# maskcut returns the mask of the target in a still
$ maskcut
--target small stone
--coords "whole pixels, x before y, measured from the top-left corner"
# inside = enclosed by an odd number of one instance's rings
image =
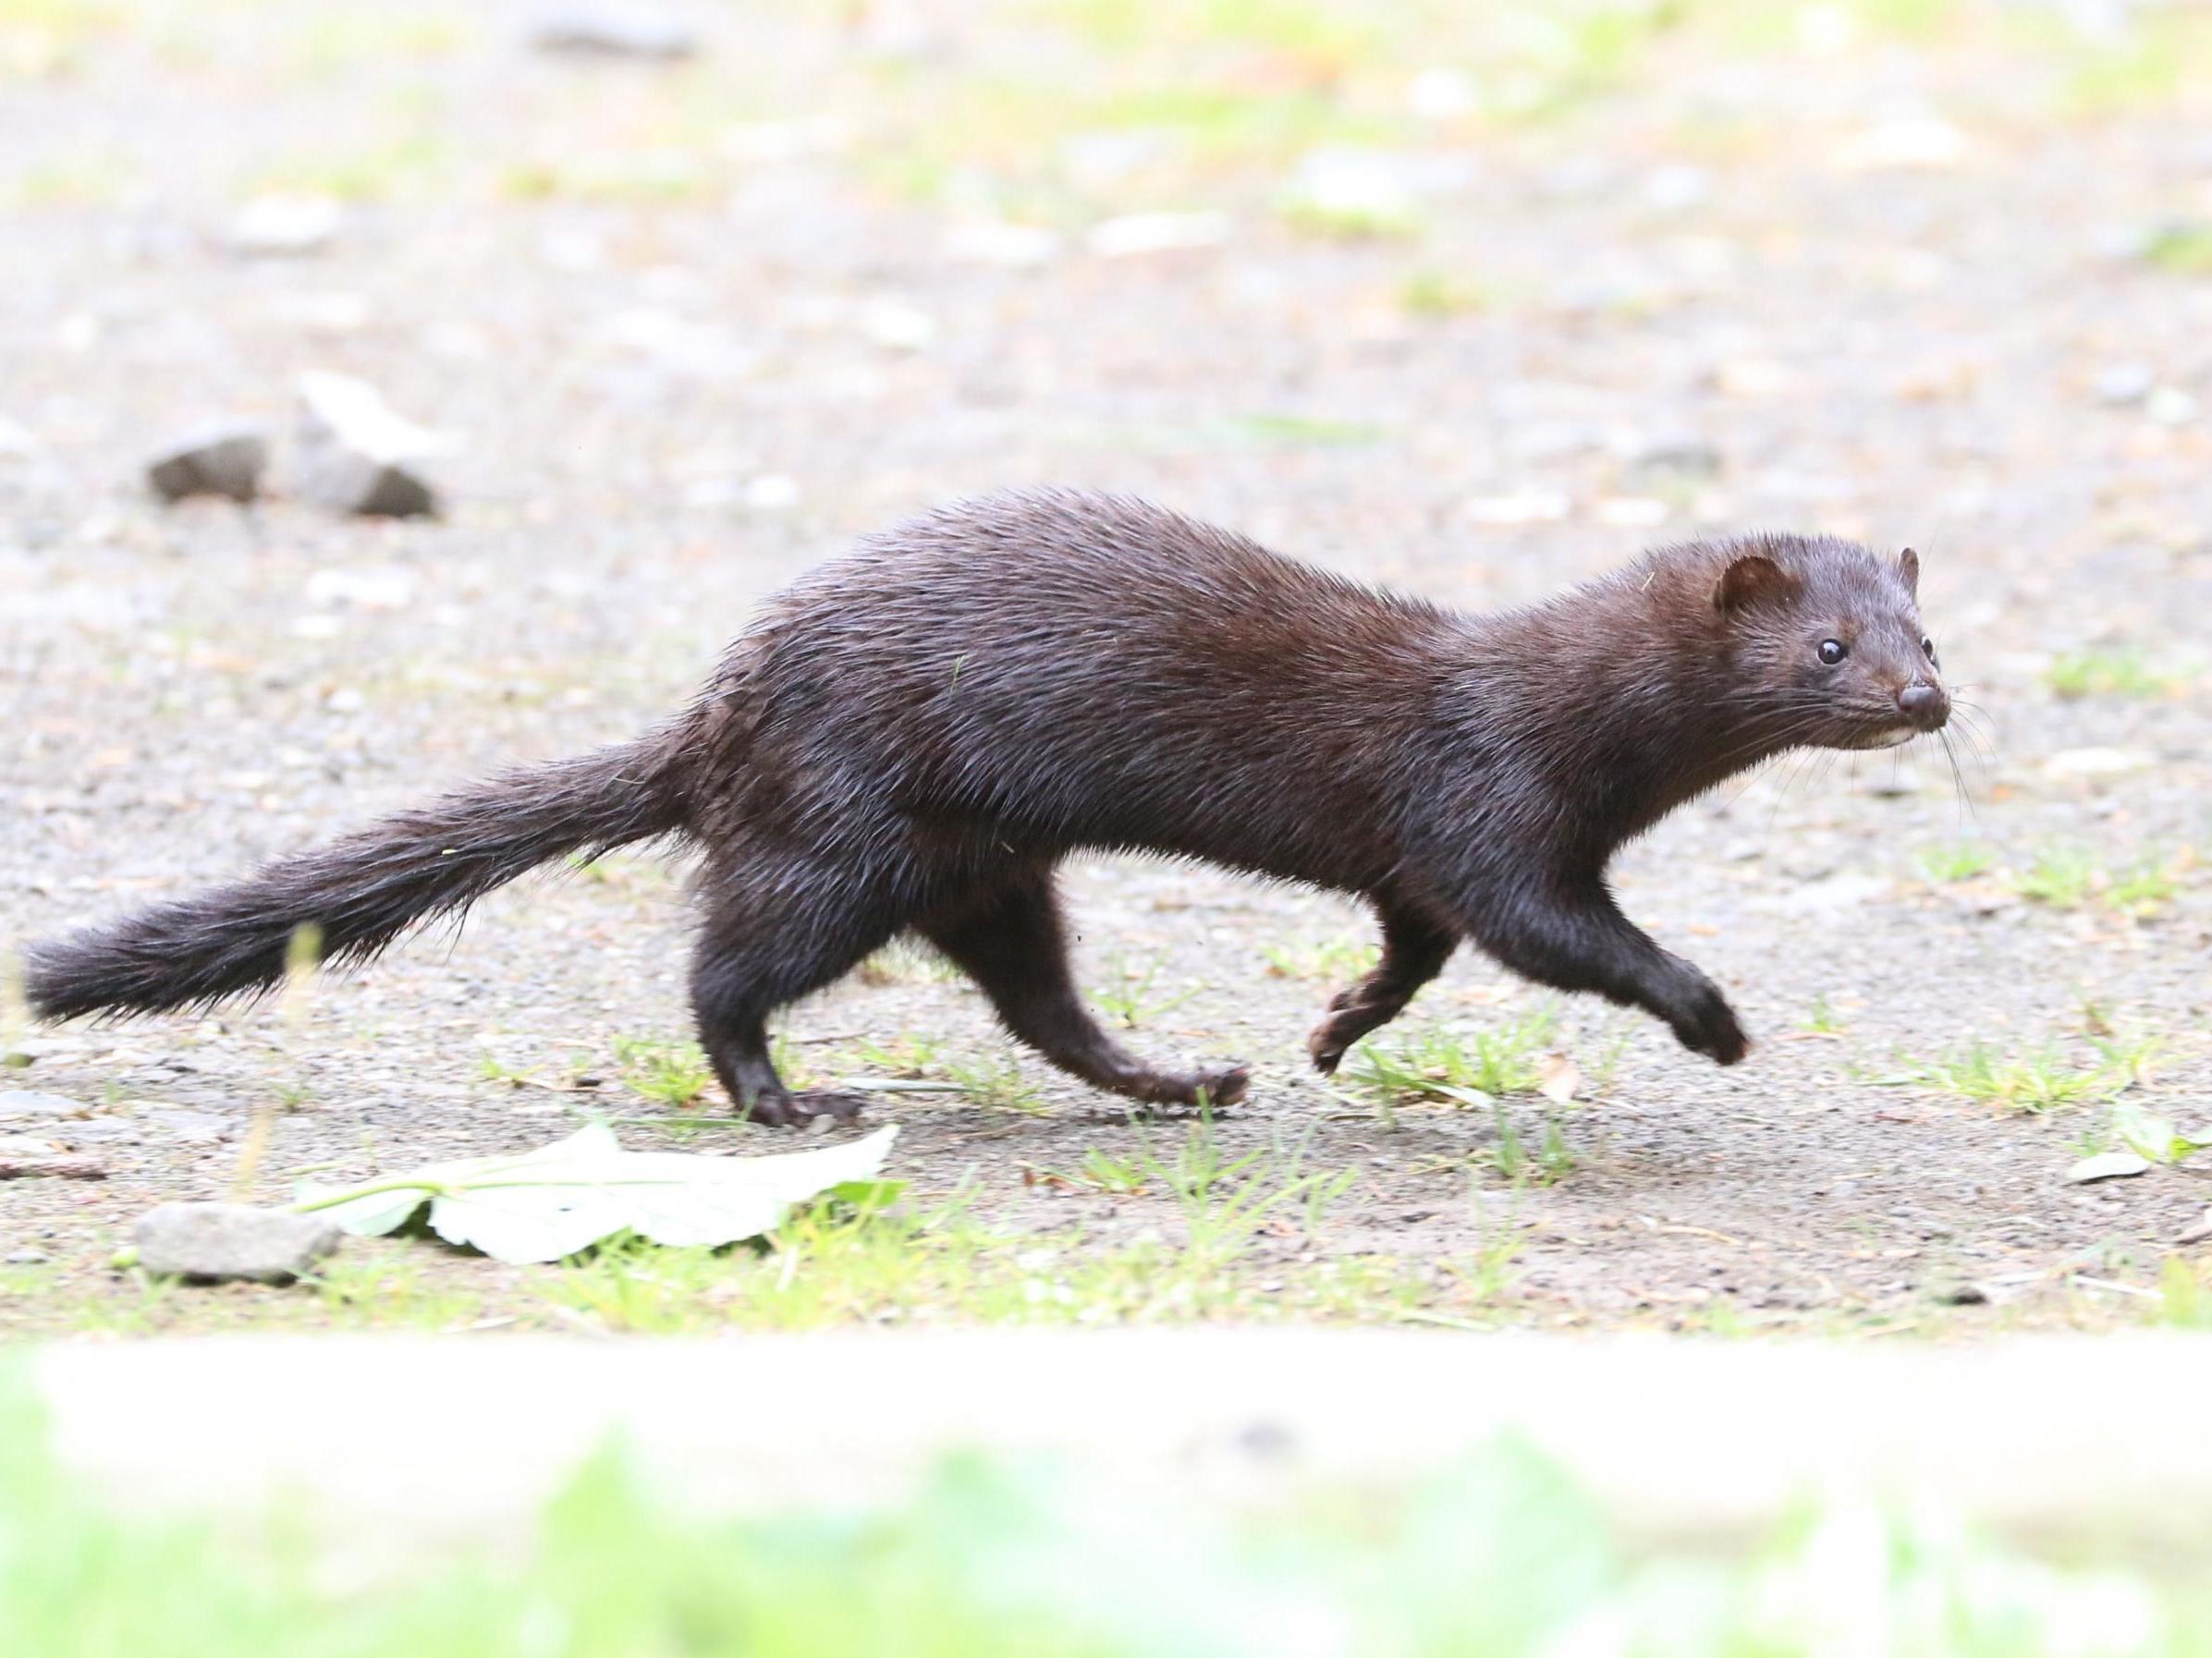
[[[323,195],[286,192],[255,197],[232,219],[227,240],[234,250],[251,257],[303,257],[322,251],[336,236],[344,221],[344,209],[337,201]]]
[[[2147,1172],[2154,1166],[2150,1161],[2132,1152],[2119,1151],[2104,1153],[2080,1160],[2070,1168],[2066,1177],[2069,1183],[2083,1184],[2138,1176]]]
[[[249,427],[223,426],[203,429],[165,446],[146,469],[149,486],[165,503],[205,494],[220,495],[242,504],[255,499],[270,457],[267,440],[260,431]]]
[[[1668,503],[1657,497],[1637,496],[1618,496],[1603,499],[1596,504],[1595,514],[1599,522],[1612,527],[1638,529],[1654,527],[1664,522],[1669,514]]]
[[[1101,258],[1120,258],[1215,247],[1228,240],[1232,230],[1227,215],[1216,212],[1192,213],[1140,213],[1111,218],[1095,225],[1084,238],[1088,251]]]
[[[877,344],[896,350],[921,351],[935,344],[939,333],[935,320],[919,308],[897,299],[879,299],[862,308],[859,321],[862,331]]]
[[[1326,144],[1306,153],[1287,186],[1287,202],[1294,213],[1312,215],[1322,222],[1378,231],[1410,230],[1418,220],[1422,193],[1417,171],[1407,158],[1391,152]]]
[[[1940,1288],[1934,1292],[1933,1298],[1938,1304],[1956,1306],[1986,1305],[1991,1298],[1986,1287],[1975,1283],[1962,1283]]]
[[[1877,798],[1908,798],[1919,792],[1922,786],[1921,777],[1916,768],[1910,762],[1900,758],[1887,768],[1876,771],[1869,779],[1866,786],[1867,792]]]
[[[1723,454],[1717,445],[1708,440],[1676,434],[1645,438],[1631,445],[1629,457],[1634,465],[1649,470],[1708,477],[1717,474],[1723,467]]]
[[[75,1117],[88,1115],[90,1107],[79,1102],[55,1094],[24,1091],[0,1091],[0,1118],[32,1116],[54,1117]]]
[[[5,1258],[6,1264],[16,1265],[42,1264],[49,1261],[50,1257],[45,1251],[33,1248],[25,1248],[11,1251]]]
[[[31,1158],[59,1155],[64,1148],[55,1142],[30,1135],[9,1134],[0,1136],[0,1158]]]
[[[981,220],[956,226],[946,234],[945,248],[947,256],[965,262],[1010,268],[1034,268],[1047,264],[1061,252],[1062,238],[1050,228],[996,220]]]
[[[372,314],[368,300],[359,293],[336,291],[332,292],[299,292],[277,296],[272,307],[273,315],[310,332],[329,336],[342,336],[360,333],[371,322]]]
[[[2200,1219],[2175,1239],[2178,1246],[2187,1247],[2212,1240],[2212,1208],[2208,1208]]]
[[[1477,87],[1472,78],[1460,71],[1446,67],[1432,67],[1416,74],[1406,88],[1407,107],[1423,119],[1440,122],[1458,119],[1473,112],[1478,104]]]
[[[145,1108],[141,1115],[148,1125],[175,1139],[189,1143],[212,1143],[229,1138],[235,1131],[236,1125],[229,1119],[212,1114],[165,1106]]]
[[[451,438],[407,420],[392,410],[373,386],[357,377],[327,372],[312,372],[299,377],[301,413],[296,492],[303,498],[332,511],[368,516],[400,517],[433,515],[440,509],[437,493],[420,469],[422,461],[451,449]]]
[[[2092,746],[2061,750],[2049,756],[2045,762],[2042,769],[2046,776],[2055,779],[2103,777],[2118,775],[2145,769],[2154,763],[2152,757],[2140,751],[2109,747]]]
[[[1836,152],[1837,165],[1845,171],[1940,170],[1956,166],[1966,158],[1974,146],[1966,133],[1955,125],[1936,116],[1888,121],[1864,129],[1846,140]]]
[[[1566,518],[1570,503],[1562,493],[1545,491],[1532,491],[1509,495],[1473,497],[1465,503],[1461,514],[1472,522],[1485,525],[1508,526],[1556,521]]]
[[[1802,377],[1790,364],[1772,358],[1749,357],[1726,360],[1716,365],[1708,377],[1709,384],[1727,396],[1750,399],[1771,397],[1796,389]]]
[[[2095,396],[2104,404],[2117,407],[2139,404],[2150,395],[2156,384],[2154,372],[2148,366],[2138,362],[2123,362],[2108,366],[2097,374],[2094,383]]]
[[[1645,203],[1655,211],[1665,213],[1680,212],[1700,205],[1709,198],[1712,189],[1712,176],[1706,168],[1684,164],[1669,164],[1655,169],[1645,181],[1643,193]]]
[[[1807,882],[1784,896],[1778,905],[1782,910],[1798,913],[1831,913],[1851,909],[1889,896],[1893,884],[1884,877],[1843,872]]]
[[[2191,394],[2175,386],[2162,385],[2151,391],[2145,402],[2145,413],[2152,421],[2161,425],[2173,426],[2187,424],[2195,419],[2199,411],[2199,401]]]
[[[179,1202],[164,1204],[138,1218],[131,1234],[140,1265],[151,1274],[201,1282],[237,1280],[283,1284],[302,1274],[338,1247],[342,1235],[335,1225],[318,1217],[231,1203]]]
[[[746,506],[756,511],[780,511],[796,505],[800,497],[800,489],[797,481],[787,474],[766,473],[753,478],[744,485],[741,499]]]
[[[531,43],[542,51],[580,55],[673,61],[694,55],[700,46],[697,31],[682,18],[649,8],[610,6],[566,6],[541,14],[531,27]]]

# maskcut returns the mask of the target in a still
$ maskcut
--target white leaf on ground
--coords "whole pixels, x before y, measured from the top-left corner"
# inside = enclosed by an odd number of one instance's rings
[[[526,1153],[455,1161],[384,1177],[350,1189],[309,1189],[293,1207],[321,1213],[354,1236],[379,1236],[399,1227],[427,1201],[432,1228],[443,1238],[511,1263],[553,1261],[625,1229],[664,1245],[719,1245],[761,1235],[777,1225],[790,1206],[848,1183],[874,1179],[897,1131],[893,1125],[858,1140],[800,1152],[744,1158],[624,1151],[608,1127],[594,1123],[562,1140]]]

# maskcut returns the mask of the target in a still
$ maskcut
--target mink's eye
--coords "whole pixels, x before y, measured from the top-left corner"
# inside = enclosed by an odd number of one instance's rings
[[[1819,659],[1823,664],[1833,666],[1844,660],[1848,653],[1848,649],[1840,640],[1828,639],[1822,641],[1818,649]]]
[[[1937,664],[1938,661],[1937,651],[1932,638],[1924,636],[1920,642],[1922,651],[1931,664]]]

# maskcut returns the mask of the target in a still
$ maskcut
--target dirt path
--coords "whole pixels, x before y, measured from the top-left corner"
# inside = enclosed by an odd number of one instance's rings
[[[1315,1233],[1267,1232],[1250,1259],[1250,1295],[1317,1262],[1384,1263],[1412,1286],[1350,1315],[1840,1326],[2133,1317],[2212,1189],[2182,1169],[2084,1189],[2062,1177],[2126,1105],[2212,1125],[2211,882],[2212,401],[2212,164],[2178,82],[2126,65],[2206,50],[2189,8],[2107,44],[2054,41],[1962,6],[1929,34],[1766,39],[1702,23],[1558,69],[1558,107],[1504,113],[1435,41],[1225,32],[1172,47],[1189,86],[1161,92],[1157,55],[974,5],[922,32],[715,17],[697,59],[673,67],[555,61],[518,44],[516,14],[314,7],[167,25],[60,6],[0,97],[0,934],[27,938],[235,870],[485,767],[623,737],[683,696],[757,597],[863,528],[962,491],[1046,481],[1143,492],[1335,567],[1478,607],[1522,601],[1672,536],[1770,524],[1920,546],[1927,616],[1982,717],[1961,750],[1963,801],[1941,753],[1788,765],[1680,814],[1620,864],[1626,908],[1734,992],[1761,1047],[1721,1074],[1624,1014],[1537,996],[1463,957],[1392,1035],[1470,1040],[1557,1012],[1524,1056],[1572,1055],[1583,1098],[1387,1109],[1300,1069],[1302,1035],[1368,927],[1347,905],[1179,869],[1109,863],[1076,873],[1087,981],[1118,993],[1145,1047],[1242,1055],[1258,1067],[1251,1103],[1218,1127],[1224,1152],[1297,1145],[1307,1170],[1359,1170]],[[684,916],[676,875],[629,859],[485,903],[460,940],[422,939],[300,1009],[32,1033],[17,1085],[84,1102],[84,1119],[0,1121],[101,1159],[106,1181],[0,1184],[0,1327],[129,1322],[143,1292],[104,1264],[124,1223],[151,1201],[227,1188],[257,1108],[285,1102],[253,1189],[549,1139],[581,1098],[504,1080],[618,1075],[624,1044],[681,1039]],[[210,409],[288,424],[293,376],[315,366],[365,374],[406,414],[463,434],[442,523],[338,522],[298,503],[157,508],[135,481],[155,441]],[[1145,1143],[1099,1099],[1019,1057],[1020,1097],[898,1096],[902,1173],[992,1228],[1114,1249],[1184,1224],[1157,1180],[1134,1196],[1050,1178]],[[862,1042],[1011,1087],[975,996],[906,968],[802,1008],[791,1034],[825,1073],[884,1071]],[[224,243],[238,202],[270,185],[336,191],[345,219],[327,249],[298,259],[244,259]],[[526,1278],[438,1256],[420,1270],[502,1299]],[[1131,254],[1130,213],[1169,213],[1192,249]],[[219,1296],[153,1308],[154,1325],[252,1315]]]

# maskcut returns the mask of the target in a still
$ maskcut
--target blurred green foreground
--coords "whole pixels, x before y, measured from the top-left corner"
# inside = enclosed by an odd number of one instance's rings
[[[1505,1442],[1405,1499],[1314,1493],[1230,1528],[1175,1512],[1092,1502],[1042,1472],[978,1460],[947,1465],[923,1491],[888,1511],[735,1524],[687,1521],[652,1503],[611,1450],[579,1473],[542,1516],[534,1543],[423,1568],[366,1563],[359,1550],[312,1542],[303,1517],[275,1518],[246,1533],[188,1520],[126,1518],[64,1481],[19,1386],[0,1389],[0,1652],[30,1658],[279,1654],[290,1658],[666,1658],[730,1654],[806,1658],[869,1654],[1020,1655],[1416,1655],[1874,1654],[2212,1654],[2212,1596],[2206,1574],[2169,1561],[2163,1578],[2047,1566],[1978,1542],[1936,1518],[1894,1516],[1843,1499],[1816,1506],[1752,1558],[1714,1558],[1674,1548],[1632,1556],[1609,1541],[1602,1517],[1540,1457]]]

